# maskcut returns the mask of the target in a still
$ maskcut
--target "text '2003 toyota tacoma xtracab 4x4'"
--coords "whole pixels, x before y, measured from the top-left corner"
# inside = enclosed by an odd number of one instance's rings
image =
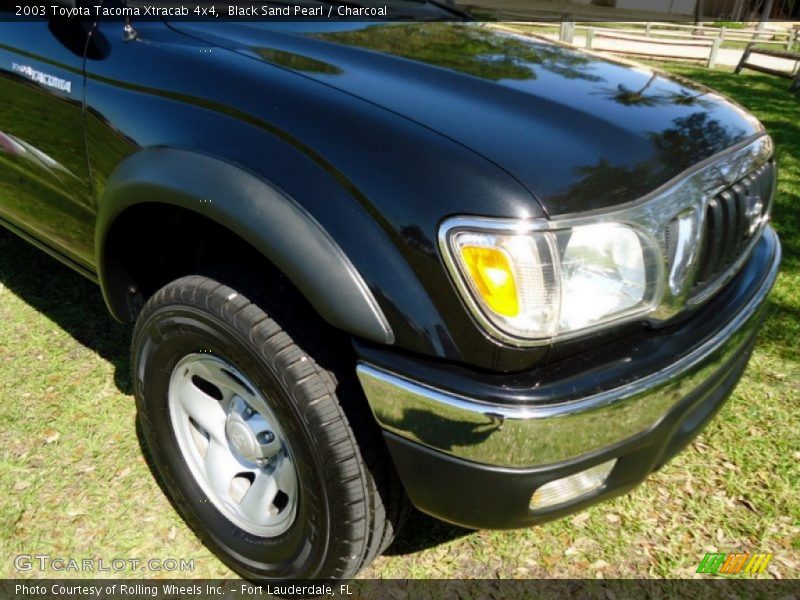
[[[34,21],[0,25],[0,221],[99,283],[113,316],[133,323],[132,376],[142,436],[177,510],[208,546],[235,571],[250,579],[349,578],[386,548],[411,505],[449,522],[475,528],[520,528],[552,519],[629,490],[681,449],[714,414],[735,386],[749,358],[780,259],[780,244],[768,220],[776,180],[772,142],[760,124],[742,108],[707,89],[651,71],[467,23],[332,23],[145,22]]]

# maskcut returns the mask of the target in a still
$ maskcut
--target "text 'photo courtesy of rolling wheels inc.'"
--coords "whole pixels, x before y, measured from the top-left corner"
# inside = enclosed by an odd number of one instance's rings
[[[286,0],[171,2],[156,0],[54,0],[0,4],[0,488],[0,600],[337,598],[347,600],[729,598],[800,599],[800,0]]]

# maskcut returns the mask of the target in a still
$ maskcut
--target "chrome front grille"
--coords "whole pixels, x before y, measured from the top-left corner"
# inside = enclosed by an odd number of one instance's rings
[[[698,266],[692,296],[703,295],[718,284],[720,279],[727,277],[743,255],[752,245],[753,238],[761,232],[762,227],[768,216],[775,183],[775,169],[773,161],[768,161],[748,175],[710,199],[706,207]]]

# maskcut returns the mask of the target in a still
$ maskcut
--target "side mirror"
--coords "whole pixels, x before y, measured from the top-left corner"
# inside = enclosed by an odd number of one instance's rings
[[[64,14],[69,10],[79,9],[83,3],[79,0],[53,0],[52,6],[58,7],[58,11],[63,11],[63,13],[57,12],[49,18],[48,28],[52,34],[64,47],[77,56],[83,57],[87,50],[87,43],[94,25],[94,20],[79,14]],[[75,10],[75,13],[83,12]]]

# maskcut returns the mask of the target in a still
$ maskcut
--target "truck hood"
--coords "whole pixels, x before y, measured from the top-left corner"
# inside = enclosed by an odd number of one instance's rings
[[[459,23],[208,23],[186,23],[173,25],[187,33],[306,76],[380,106],[438,132],[486,158],[522,183],[551,215],[612,207],[641,197],[702,160],[764,132],[761,124],[741,107],[706,88],[642,67],[613,61],[544,41],[535,41],[487,26]]]

